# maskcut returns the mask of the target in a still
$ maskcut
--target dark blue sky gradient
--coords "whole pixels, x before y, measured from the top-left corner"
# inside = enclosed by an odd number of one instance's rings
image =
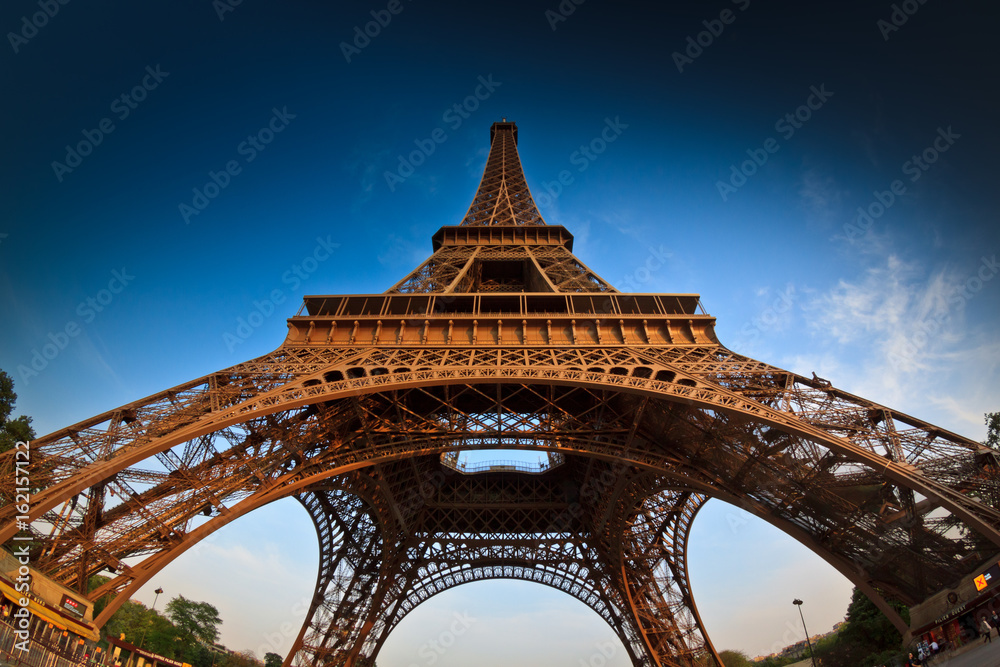
[[[348,63],[340,47],[389,3],[244,0],[220,19],[211,1],[68,3],[15,52],[9,35],[40,9],[37,1],[7,0],[0,9],[4,141],[0,175],[0,367],[15,377],[19,413],[32,414],[40,435],[276,348],[304,294],[382,293],[431,254],[430,235],[463,217],[483,172],[490,124],[504,117],[519,123],[521,163],[544,218],[573,232],[577,257],[622,290],[700,293],[725,345],[799,373],[817,372],[837,385],[974,438],[983,437],[982,412],[998,409],[1000,279],[996,279],[998,176],[996,5],[986,2],[897,2],[917,11],[885,39],[877,23],[893,14],[893,2],[583,2],[553,30],[545,14],[559,3],[401,1],[402,10]],[[846,607],[850,585],[796,544],[720,504],[699,517],[692,554],[700,607],[719,646],[766,654],[785,631],[792,596],[812,602],[817,631],[828,629]],[[545,633],[524,641],[529,653],[508,656],[488,638],[515,633],[526,618],[503,614],[465,655],[458,647],[438,664],[556,661]],[[500,588],[466,598],[442,596],[399,626],[399,637],[433,636],[455,605],[517,602],[526,610],[549,609],[548,603]],[[222,639],[235,648],[255,648],[267,626],[243,617],[238,589],[183,590],[185,574],[163,575],[174,592],[232,605]],[[271,540],[261,552],[288,567],[288,580],[275,586],[300,595],[312,586],[312,564],[294,560],[316,549],[304,521],[299,536]],[[51,166],[107,117],[115,127],[61,182]],[[588,659],[597,616],[577,610],[585,626],[566,620],[567,665]],[[180,208],[233,160],[240,170],[203,210],[185,221]],[[674,56],[725,10],[735,18],[679,73]],[[446,137],[411,175],[391,188],[385,177],[440,127]],[[238,147],[272,120],[275,110],[289,114],[286,125],[250,162]],[[169,74],[123,119],[115,102],[157,68]],[[832,93],[790,137],[775,124],[806,103],[815,88]],[[865,232],[850,226],[896,179],[903,190]],[[904,168],[950,128],[953,139],[916,181]],[[457,127],[443,115],[475,93],[482,79],[499,83]],[[755,153],[768,159],[723,199],[718,186]],[[87,298],[100,299],[116,270],[134,278],[91,318]],[[609,120],[622,130],[600,155],[581,161],[579,150],[599,137]],[[386,664],[423,664],[401,638],[385,648]],[[232,556],[255,529],[212,547]],[[257,311],[267,316],[234,343],[241,323]],[[310,265],[317,247],[334,245],[330,259]],[[552,616],[576,619],[566,601]],[[552,197],[564,169],[573,179]],[[815,587],[779,589],[793,580]],[[66,345],[45,359],[45,345]]]

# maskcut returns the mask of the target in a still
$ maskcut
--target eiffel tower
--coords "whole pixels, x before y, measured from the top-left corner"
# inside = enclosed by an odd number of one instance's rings
[[[272,501],[292,496],[308,511],[318,534],[320,566],[310,608],[285,665],[371,665],[395,626],[422,602],[456,585],[488,579],[519,579],[551,586],[579,599],[608,622],[635,666],[722,665],[698,614],[685,559],[692,520],[710,497],[744,508],[802,542],[866,593],[905,636],[909,628],[887,599],[918,605],[983,567],[1000,552],[1000,482],[996,457],[976,442],[838,389],[825,379],[797,375],[726,349],[695,294],[627,294],[618,291],[573,255],[573,237],[564,227],[546,224],[529,193],[517,151],[518,127],[505,119],[490,128],[490,152],[480,185],[460,225],[442,227],[432,236],[433,254],[383,294],[306,296],[278,350],[72,425],[32,443],[30,535],[16,522],[13,451],[0,458],[0,543],[31,537],[34,568],[91,600],[112,596],[93,624],[98,627],[170,561],[224,525]],[[540,464],[467,464],[458,453],[470,450],[527,450],[540,453]],[[109,582],[87,593],[90,576],[111,573]]]

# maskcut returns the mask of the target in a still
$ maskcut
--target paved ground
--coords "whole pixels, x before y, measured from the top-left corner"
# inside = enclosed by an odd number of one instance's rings
[[[975,647],[952,658],[941,656],[936,657],[928,663],[928,667],[1000,667],[1000,639],[994,638],[992,643],[982,644],[980,640]]]

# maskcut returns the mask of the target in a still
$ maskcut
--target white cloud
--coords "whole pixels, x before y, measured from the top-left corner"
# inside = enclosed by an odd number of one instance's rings
[[[851,342],[874,331],[884,331],[894,322],[898,309],[905,304],[908,294],[898,289],[902,265],[894,258],[890,257],[886,266],[870,269],[863,280],[856,284],[841,280],[835,287],[806,306],[806,310],[816,313],[809,325],[814,329],[824,331],[833,336],[841,343]]]
[[[977,303],[975,295],[963,296],[962,288],[979,267],[965,267],[964,271],[940,266],[929,272],[916,264],[890,256],[854,281],[845,280],[803,305],[814,348],[823,352],[815,354],[798,354],[784,361],[800,372],[806,364],[824,369],[816,371],[839,387],[929,421],[944,416],[947,423],[938,424],[964,434],[979,433],[983,411],[997,408],[988,404],[995,399],[998,351],[997,332],[970,324],[969,309],[989,307],[985,298]],[[985,282],[981,291],[997,288]]]

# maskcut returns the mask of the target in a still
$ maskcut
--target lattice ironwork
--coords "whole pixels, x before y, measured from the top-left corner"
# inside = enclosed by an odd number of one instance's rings
[[[504,121],[493,125],[491,129],[491,149],[479,188],[461,224],[468,226],[505,226],[544,225],[545,223],[532,198],[525,179],[517,150],[517,129],[514,123]]]
[[[487,173],[465,222],[436,233],[433,257],[384,295],[309,297],[290,325],[287,339],[276,351],[86,420],[33,442],[32,563],[57,580],[85,594],[90,575],[111,572],[111,581],[88,596],[113,598],[95,621],[100,626],[142,585],[180,554],[219,528],[265,504],[290,495],[300,501],[316,524],[321,563],[310,610],[286,665],[363,665],[373,662],[390,631],[422,601],[461,583],[496,578],[522,579],[554,587],[582,600],[614,629],[634,665],[686,666],[718,658],[698,615],[686,568],[687,540],[696,511],[712,496],[734,503],[796,537],[865,591],[902,631],[907,627],[882,596],[917,604],[977,569],[1000,550],[1000,467],[994,454],[976,442],[803,376],[740,355],[721,346],[695,295],[625,295],[614,290],[573,257],[569,233],[530,217],[511,123],[495,124]],[[532,449],[548,457],[546,470],[460,469],[456,453],[476,449]],[[14,457],[0,455],[0,542],[15,537]]]

